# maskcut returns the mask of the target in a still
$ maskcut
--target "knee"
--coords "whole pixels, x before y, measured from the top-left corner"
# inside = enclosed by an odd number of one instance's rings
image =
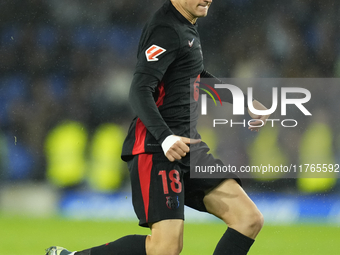
[[[258,234],[262,228],[264,223],[264,218],[261,212],[257,209],[247,215],[246,223],[249,226],[247,226],[254,234]]]
[[[249,237],[253,238],[254,239],[260,231],[262,229],[264,222],[264,218],[261,212],[256,208],[254,209],[245,211],[234,218],[234,220],[230,223],[229,227],[231,227],[235,229]]]
[[[181,242],[176,242],[172,243],[166,242],[150,242],[147,248],[147,255],[160,255],[158,254],[167,255],[179,255],[181,252],[183,248],[183,243]]]
[[[156,248],[155,246],[154,249],[149,250],[147,254],[148,255],[160,255],[158,254],[167,255],[179,255],[181,253],[182,249],[182,247],[180,246],[174,245],[176,244],[169,246],[163,246],[162,244],[158,244]]]
[[[255,238],[262,228],[264,223],[264,218],[261,212],[256,208],[256,209],[248,211],[243,215],[240,217],[239,222],[238,224],[242,225],[242,227],[251,238]]]
[[[175,244],[171,244],[170,246],[165,247],[165,249],[164,249],[160,252],[159,253],[159,254],[170,255],[179,255],[182,251],[183,247],[183,243],[179,243]]]

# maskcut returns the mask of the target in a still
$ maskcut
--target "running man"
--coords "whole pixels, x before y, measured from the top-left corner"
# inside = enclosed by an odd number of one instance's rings
[[[47,255],[179,255],[183,246],[184,204],[197,210],[210,213],[223,220],[229,226],[218,243],[213,255],[231,254],[236,255],[247,254],[263,224],[262,214],[241,187],[241,180],[236,176],[231,176],[225,179],[190,179],[190,161],[200,165],[223,165],[222,161],[207,153],[209,148],[201,139],[196,130],[196,120],[198,116],[198,95],[194,92],[195,88],[190,82],[190,78],[195,78],[197,82],[202,78],[214,78],[217,84],[221,82],[203,68],[203,58],[199,34],[197,30],[197,18],[206,16],[213,0],[166,0],[165,4],[157,11],[144,27],[138,49],[138,59],[130,91],[129,100],[137,116],[132,122],[122,150],[122,159],[128,163],[131,180],[133,205],[139,220],[139,225],[151,228],[151,235],[146,236],[136,235],[126,236],[113,242],[78,252],[71,252],[59,246],[54,246],[47,249]],[[255,115],[249,112],[251,118],[260,120],[252,123],[251,131],[258,131],[268,117]],[[223,101],[232,103],[231,92],[223,92],[219,94]],[[257,110],[267,110],[262,104],[254,99],[253,104]]]

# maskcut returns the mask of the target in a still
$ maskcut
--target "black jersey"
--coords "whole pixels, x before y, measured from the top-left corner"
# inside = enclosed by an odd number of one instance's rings
[[[132,122],[123,146],[122,159],[127,160],[134,154],[162,152],[161,144],[167,136],[174,134],[180,136],[195,138],[201,138],[196,129],[196,121],[198,117],[198,98],[194,98],[190,92],[194,90],[193,84],[190,85],[190,78],[211,77],[204,69],[200,38],[197,29],[197,24],[192,24],[176,10],[169,0],[154,14],[144,27],[139,44],[137,57],[138,59],[133,80],[131,86],[129,100],[137,116]],[[203,148],[206,144],[202,143],[198,147]]]

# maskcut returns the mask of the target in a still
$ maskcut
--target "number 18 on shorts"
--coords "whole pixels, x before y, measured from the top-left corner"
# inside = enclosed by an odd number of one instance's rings
[[[154,223],[161,220],[172,219],[184,219],[184,193],[183,174],[179,165],[177,162],[171,162],[166,159],[163,154],[157,154],[141,154],[134,156],[132,160],[128,162],[132,187],[132,197],[134,209],[139,219],[139,225],[148,227],[148,223]]]

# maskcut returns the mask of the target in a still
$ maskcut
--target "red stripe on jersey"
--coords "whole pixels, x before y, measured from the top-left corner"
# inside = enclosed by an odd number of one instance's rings
[[[139,178],[142,195],[145,213],[146,219],[147,222],[148,220],[149,200],[149,199],[151,176],[152,164],[153,166],[152,159],[153,155],[151,154],[140,154],[138,157],[138,168]]]
[[[136,155],[145,152],[145,141],[147,130],[145,126],[139,118],[138,118],[136,122],[135,131],[135,142],[132,151],[132,155]]]
[[[159,106],[163,105],[163,103],[165,95],[164,83],[163,81],[159,84],[158,88],[159,92],[159,95],[156,103],[157,107],[161,107]]]
[[[135,155],[140,154],[145,152],[145,143],[147,130],[145,126],[139,118],[138,118],[136,122],[135,131],[135,141],[132,152],[132,155]],[[158,87],[159,93],[159,95],[156,103],[157,107],[159,107],[164,104],[163,103],[165,95],[164,84],[164,82],[161,82]]]

